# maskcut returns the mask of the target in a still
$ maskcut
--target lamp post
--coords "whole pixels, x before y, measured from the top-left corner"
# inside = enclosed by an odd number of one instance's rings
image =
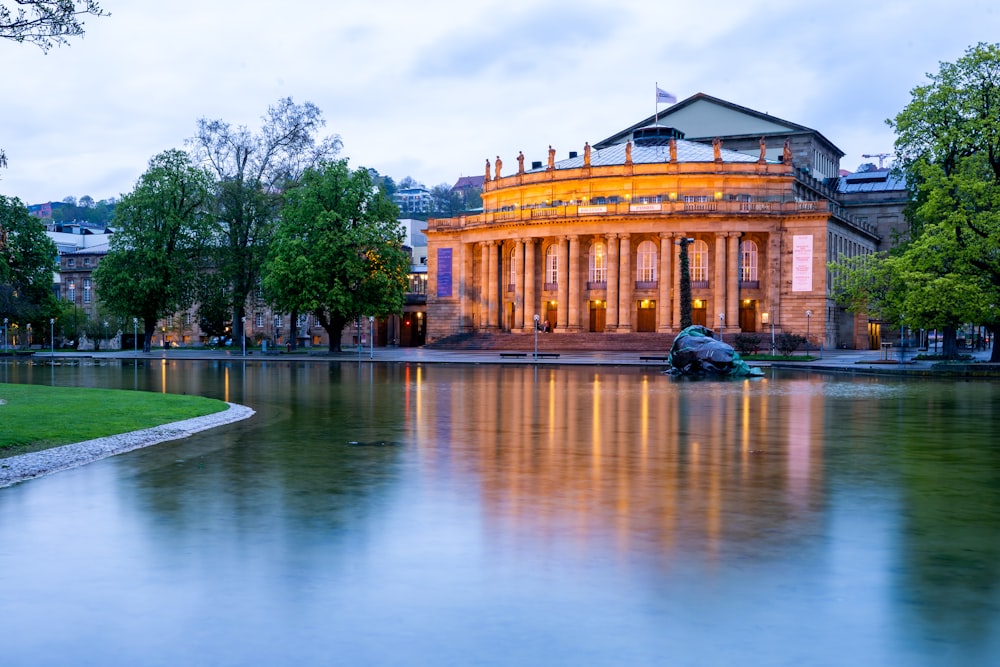
[[[725,324],[725,313],[719,313],[718,317],[720,322],[719,329],[719,340],[722,341],[723,339],[723,332]]]
[[[807,357],[810,352],[810,325],[812,313],[811,309],[806,311],[807,323],[807,334],[806,339],[807,353]]]
[[[538,334],[540,315],[536,313],[533,317],[534,323],[534,347],[533,358],[537,359],[538,347]]]
[[[246,354],[246,328],[245,324],[246,322],[246,318],[244,315],[241,319],[241,340],[242,354],[245,358]]]
[[[8,334],[7,336],[8,328],[8,320],[7,316],[3,320],[4,338],[4,349],[5,355],[8,351]]]
[[[900,351],[900,363],[903,363],[905,359],[905,315],[901,314],[900,319],[901,320],[900,333],[901,338],[900,343],[901,344]]]
[[[138,349],[137,326],[137,321],[138,323],[137,317],[133,317],[133,326],[134,334],[133,332],[134,342],[134,356],[138,356]]]
[[[54,358],[54,325],[55,319],[50,317],[50,339],[51,353]]]
[[[773,322],[770,321],[770,314],[767,312],[762,312],[761,315],[761,320],[762,324],[766,325],[770,325],[771,333],[771,355],[774,355],[775,342],[774,335],[774,327]]]
[[[30,349],[32,342],[32,327],[31,323],[27,323],[26,349]]]
[[[103,323],[105,331],[105,351],[108,351],[109,344],[108,329],[109,324],[106,320]]]
[[[370,354],[370,359],[373,359],[373,347],[374,343],[373,334],[373,330],[374,316],[369,316],[368,320],[369,320],[370,331],[369,332]]]

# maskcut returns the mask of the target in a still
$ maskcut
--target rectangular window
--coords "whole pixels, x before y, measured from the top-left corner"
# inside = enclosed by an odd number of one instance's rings
[[[273,327],[276,329],[282,329],[282,321],[283,319],[281,315],[274,315],[273,320]]]
[[[83,284],[83,299],[84,303],[91,303],[91,279],[84,279]]]
[[[255,325],[258,329],[263,326],[263,312],[255,312]]]
[[[68,258],[67,261],[67,267],[71,269],[75,268],[75,259],[73,258]]]
[[[76,290],[76,285],[75,281],[71,280],[68,284],[67,291],[67,299],[72,302],[75,302]]]

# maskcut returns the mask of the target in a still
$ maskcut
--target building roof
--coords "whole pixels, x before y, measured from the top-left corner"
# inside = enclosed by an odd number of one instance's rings
[[[842,194],[870,192],[903,191],[907,190],[905,180],[888,169],[875,170],[853,173],[842,176],[837,179],[837,191]]]
[[[459,190],[471,188],[478,189],[482,189],[484,178],[483,174],[476,176],[466,176],[460,177],[451,190]]]
[[[819,132],[811,128],[742,106],[702,93],[698,93],[593,145],[598,149],[614,144],[626,142],[636,130],[655,124],[671,126],[683,132],[687,140],[710,140],[716,136],[732,137],[787,136],[798,134],[813,134],[840,155],[845,154]]]
[[[679,139],[677,141],[677,162],[709,163],[714,161],[714,150],[712,145]],[[634,164],[670,163],[670,145],[651,145],[633,144],[631,157]],[[625,164],[626,144],[616,144],[600,149],[592,149],[590,166],[595,167]],[[723,146],[720,151],[721,161],[731,163],[736,162],[757,163],[757,158],[740,152],[728,150]],[[553,163],[556,169],[572,169],[584,167],[584,156],[578,155]],[[548,167],[543,167],[526,170],[526,174],[546,171]]]

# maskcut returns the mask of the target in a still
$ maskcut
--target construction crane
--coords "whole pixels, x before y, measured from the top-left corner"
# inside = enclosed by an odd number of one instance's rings
[[[877,154],[863,154],[862,157],[865,158],[878,158],[879,162],[879,170],[883,169],[883,160],[891,155],[890,153],[879,153]]]

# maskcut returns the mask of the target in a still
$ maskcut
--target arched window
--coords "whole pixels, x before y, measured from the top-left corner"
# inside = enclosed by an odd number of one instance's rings
[[[545,283],[550,284],[554,284],[558,283],[558,248],[556,244],[550,244],[546,250],[545,257]]]
[[[607,268],[606,245],[601,241],[597,241],[592,244],[590,248],[589,265],[589,282],[594,283],[606,283],[607,279]]]
[[[740,244],[741,266],[741,282],[754,282],[758,280],[758,246],[753,240],[745,240]]]
[[[516,286],[517,266],[517,244],[510,251],[508,258],[509,271],[508,288],[509,291],[513,291],[515,284]]]
[[[657,251],[656,244],[648,239],[640,243],[637,248],[637,282],[654,282],[657,280],[656,271]]]
[[[691,246],[690,269],[692,282],[708,282],[709,278],[708,253],[708,246],[706,242],[702,240],[696,240]]]

